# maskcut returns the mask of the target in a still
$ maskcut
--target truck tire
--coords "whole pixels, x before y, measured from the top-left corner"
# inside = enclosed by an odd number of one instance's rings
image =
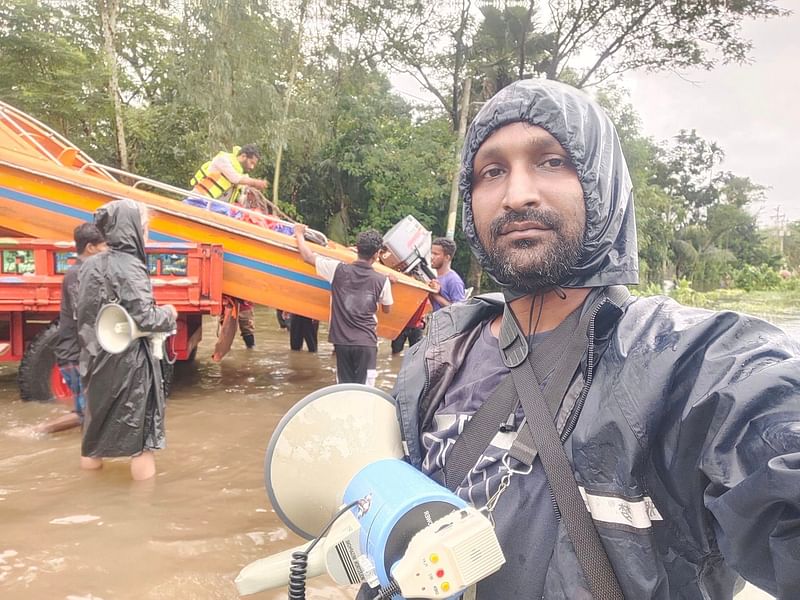
[[[54,349],[58,330],[58,323],[54,322],[38,334],[28,346],[24,353],[20,363],[17,376],[21,399],[25,401],[33,401],[48,402],[53,400],[52,379],[54,371],[58,370]]]
[[[19,366],[17,378],[21,399],[25,401],[49,402],[55,400],[72,405],[72,395],[63,383],[58,385],[61,376],[57,364],[54,350],[58,329],[58,322],[53,322],[33,339],[24,353]],[[162,359],[161,364],[165,397],[170,395],[175,366]]]

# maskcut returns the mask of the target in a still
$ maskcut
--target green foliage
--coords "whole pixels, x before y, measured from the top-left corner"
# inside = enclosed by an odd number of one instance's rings
[[[387,122],[383,127],[384,138],[368,150],[364,158],[363,168],[368,174],[367,188],[371,197],[367,212],[367,220],[373,226],[384,232],[407,215],[412,213],[427,229],[435,229],[442,220],[449,200],[450,180],[452,176],[453,135],[446,120],[438,119],[415,124],[406,118]]]
[[[173,72],[175,93],[185,103],[194,106],[207,115],[207,138],[205,146],[207,154],[212,155],[221,149],[250,142],[258,142],[267,147],[276,134],[269,126],[277,121],[280,103],[280,91],[286,80],[285,71],[291,62],[287,54],[290,45],[285,43],[286,36],[292,33],[291,25],[273,17],[266,2],[259,0],[244,0],[236,2],[219,2],[212,0],[187,0],[177,42],[178,49]]]
[[[717,201],[719,194],[713,182],[713,174],[724,157],[724,151],[715,143],[706,141],[698,136],[695,130],[689,131],[682,130],[675,137],[674,145],[659,150],[657,166],[652,179],[673,198],[678,201],[666,216],[669,222],[678,226],[687,226],[700,222],[706,208]]]
[[[775,246],[779,246],[779,234],[783,233],[782,237],[784,250],[785,266],[790,270],[800,272],[800,221],[789,224],[784,231],[774,231],[772,236],[776,243]]]
[[[582,85],[631,68],[661,69],[685,65],[710,66],[713,47],[726,59],[742,60],[750,49],[737,28],[745,18],[781,14],[772,0],[745,0],[712,5],[669,1],[656,5],[605,0],[582,4],[581,10],[565,0],[531,4],[482,2],[479,12],[453,3],[290,0],[286,2],[191,0],[179,3],[157,0],[121,1],[116,34],[119,79],[130,166],[134,172],[185,188],[198,166],[221,149],[250,142],[260,144],[263,158],[252,175],[272,180],[281,151],[279,203],[286,212],[348,244],[359,230],[373,227],[384,231],[409,213],[438,235],[444,234],[456,150],[461,96],[466,78],[472,80],[472,111],[500,88],[521,77],[545,76]],[[701,291],[730,283],[734,271],[754,286],[774,285],[774,279],[745,273],[742,265],[800,268],[800,224],[791,225],[783,239],[784,257],[779,257],[777,235],[764,236],[747,210],[765,196],[765,189],[748,178],[722,170],[723,149],[692,131],[681,131],[669,145],[659,145],[641,133],[640,119],[622,91],[607,85],[597,95],[617,126],[635,192],[642,289],[657,290],[664,279],[685,278]],[[110,100],[97,3],[78,0],[11,0],[0,6],[0,97],[50,125],[101,162],[115,163],[114,108]],[[386,69],[410,74],[437,98],[437,107],[412,106],[393,92]],[[459,229],[455,270],[480,278]],[[484,289],[494,288],[484,273]]]
[[[645,297],[661,295],[664,295],[664,291],[661,285],[651,282],[646,284],[637,286],[634,291],[637,296]]]
[[[33,115],[49,125],[101,161],[106,162],[115,155],[111,123],[113,109],[103,90],[107,80],[98,64],[96,50],[65,34],[78,28],[74,17],[69,11],[34,0],[12,0],[0,6],[0,98],[16,107]]]
[[[781,286],[779,290],[767,291],[747,291],[739,289],[723,290],[717,290],[704,294],[712,309],[717,310],[729,309],[769,319],[782,315],[796,316],[797,308],[800,303],[800,289],[794,289]]]
[[[766,264],[757,266],[753,265],[745,265],[733,272],[733,280],[736,287],[749,291],[758,290],[775,290],[781,287],[782,280],[778,272]]]
[[[205,115],[198,107],[175,102],[176,103],[152,105],[145,110],[128,111],[127,134],[131,169],[148,177],[183,188],[189,188],[189,180],[199,166],[209,158],[206,154],[206,136],[203,127],[205,123]]]
[[[704,308],[709,306],[710,302],[706,296],[701,292],[696,291],[692,287],[692,282],[684,278],[678,280],[676,287],[668,294],[674,299],[681,304]]]
[[[800,277],[795,275],[785,279],[781,278],[780,289],[787,291],[796,292],[800,292]],[[800,302],[797,303],[800,305]]]

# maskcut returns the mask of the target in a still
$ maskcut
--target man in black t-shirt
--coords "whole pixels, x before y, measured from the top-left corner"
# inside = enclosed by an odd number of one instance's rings
[[[44,433],[53,433],[79,426],[83,420],[84,399],[78,366],[80,351],[77,329],[76,311],[78,290],[78,276],[81,264],[88,257],[106,250],[107,246],[104,237],[93,223],[84,223],[75,228],[74,235],[77,257],[74,264],[65,272],[62,284],[58,334],[54,350],[61,375],[75,398],[75,408],[72,412],[36,426],[36,431]]]
[[[389,278],[373,270],[373,265],[383,244],[382,238],[378,232],[373,230],[362,232],[358,235],[356,245],[359,259],[348,265],[335,259],[316,254],[310,248],[304,238],[306,226],[302,224],[295,224],[295,236],[298,249],[304,261],[315,266],[317,274],[325,278],[331,285],[331,313],[329,329],[329,340],[334,344],[337,362],[337,383],[358,383],[374,385],[376,374],[377,346],[377,312],[379,304],[384,313],[390,312],[393,301]]]

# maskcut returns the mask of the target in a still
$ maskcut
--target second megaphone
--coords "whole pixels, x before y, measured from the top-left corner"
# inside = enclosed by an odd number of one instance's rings
[[[98,313],[95,326],[98,342],[105,351],[111,354],[118,354],[126,350],[134,340],[143,337],[149,337],[154,358],[159,359],[164,359],[163,346],[164,341],[170,334],[162,332],[146,332],[140,330],[128,313],[121,305],[112,303],[104,305]]]

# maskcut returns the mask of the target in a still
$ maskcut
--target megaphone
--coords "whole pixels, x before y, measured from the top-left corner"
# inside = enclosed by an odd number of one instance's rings
[[[289,583],[291,573],[290,599],[300,598],[297,575],[316,576],[326,571],[336,582],[345,585],[364,582],[377,589],[380,598],[450,598],[499,569],[505,561],[491,523],[482,513],[402,460],[403,447],[393,399],[381,390],[358,384],[339,384],[319,390],[299,401],[281,420],[268,443],[265,465],[266,490],[276,513],[292,531],[309,540],[323,533],[328,534],[300,547],[252,563],[243,569],[235,581],[240,595],[250,594]],[[299,566],[291,558],[299,553],[306,555]]]
[[[160,360],[164,358],[163,343],[170,334],[165,332],[146,332],[140,330],[126,310],[118,304],[113,303],[103,305],[98,313],[95,324],[96,336],[101,347],[110,354],[118,354],[126,350],[134,340],[143,337],[150,337],[151,349],[154,358]]]

